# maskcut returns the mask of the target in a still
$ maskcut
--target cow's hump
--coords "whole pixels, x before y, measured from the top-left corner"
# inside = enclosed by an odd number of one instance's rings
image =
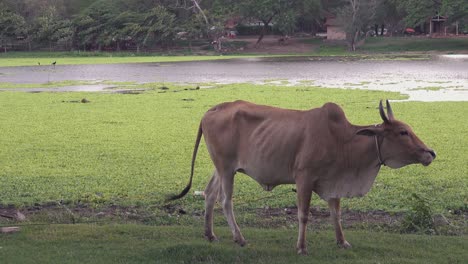
[[[334,103],[329,102],[329,103],[324,104],[322,108],[326,110],[328,115],[328,120],[331,122],[336,123],[340,123],[347,122],[347,120],[344,112],[340,106]]]
[[[344,112],[340,106],[334,103],[326,103],[322,108],[326,114],[329,132],[337,141],[341,143],[350,140],[354,135],[354,129],[351,128],[352,126],[350,122],[348,121]]]

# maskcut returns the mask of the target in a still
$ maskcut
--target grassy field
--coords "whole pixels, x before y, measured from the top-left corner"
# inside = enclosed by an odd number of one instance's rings
[[[202,238],[200,228],[188,227],[159,227],[136,225],[54,225],[23,228],[22,232],[10,235],[0,235],[0,258],[4,264],[17,263],[139,263],[361,263],[448,263],[452,264],[465,263],[468,258],[466,247],[466,238],[460,237],[405,235],[352,231],[348,232],[348,239],[354,246],[349,250],[342,250],[335,245],[334,236],[331,231],[310,232],[308,236],[309,256],[298,256],[295,252],[296,230],[288,229],[255,229],[247,228],[243,231],[250,243],[243,249],[232,242],[227,228],[220,229],[220,242],[212,243],[207,242]]]
[[[80,81],[72,80],[74,81],[67,80],[69,81],[46,82],[48,83],[30,83],[26,84],[22,83],[10,83],[0,82],[0,89],[18,89],[37,88],[52,88],[50,89],[61,87],[71,86],[90,85],[96,84],[96,82],[92,81]],[[108,84],[110,83],[102,82],[100,83],[104,84]]]
[[[149,54],[119,53],[106,53],[108,52],[98,53],[92,52],[79,54],[74,52],[47,52],[43,53],[37,52],[12,52],[5,54],[0,54],[0,67],[25,66],[52,65],[50,64],[55,61],[60,65],[102,64],[136,63],[174,62],[216,60],[249,57],[257,57],[260,55],[215,55],[199,56],[185,55],[172,56],[156,54]]]
[[[468,51],[468,38],[436,38],[414,37],[395,37],[389,38],[375,37],[373,38],[367,38],[364,45],[360,46],[358,51],[367,52],[409,52],[442,51],[451,52],[460,51]]]
[[[353,124],[373,124],[381,121],[376,107],[380,98],[401,99],[406,97],[397,93],[351,90],[328,89],[309,87],[256,86],[247,84],[221,86],[215,89],[184,90],[180,87],[170,86],[168,91],[156,90],[137,95],[90,93],[38,93],[0,92],[0,126],[2,130],[0,137],[0,203],[4,205],[12,204],[22,206],[58,201],[68,204],[115,205],[133,205],[148,206],[161,204],[166,194],[180,191],[187,184],[190,168],[190,160],[199,120],[208,108],[220,102],[242,99],[264,104],[300,109],[307,109],[320,106],[329,100],[341,104]],[[412,125],[417,134],[439,154],[437,160],[429,167],[414,165],[398,170],[383,168],[374,186],[366,197],[358,199],[347,199],[343,206],[359,210],[370,210],[403,211],[408,209],[408,200],[412,193],[428,197],[434,210],[440,212],[467,208],[467,180],[466,148],[468,141],[466,122],[459,122],[466,116],[467,102],[438,103],[394,102],[395,115]],[[288,186],[279,187],[272,192],[277,195],[274,199],[258,200],[272,194],[261,191],[261,187],[248,177],[241,175],[236,177],[235,202],[239,208],[283,207],[295,205],[295,197]],[[197,160],[193,190],[203,190],[212,171],[212,166],[203,143]],[[178,202],[188,210],[198,210],[203,208],[203,202],[195,197],[190,196]],[[73,103],[83,98],[90,100],[89,104]],[[314,197],[313,205],[325,205]]]
[[[409,53],[423,53],[432,51],[437,52],[451,53],[463,51],[468,51],[468,38],[436,38],[414,37],[370,37],[365,40],[363,45],[358,46],[357,51],[353,53],[349,51],[344,44],[329,42],[331,43],[324,42],[320,39],[307,39],[302,42],[307,43],[319,45],[319,47],[315,53],[321,56],[361,56],[365,54],[369,54],[394,53],[398,54]]]
[[[157,83],[153,82],[145,83],[140,83],[132,81],[123,82],[109,81],[110,80],[102,81],[96,81],[74,80],[66,80],[64,81],[54,81],[42,83],[14,83],[0,82],[0,89],[17,89],[40,88],[44,88],[53,89],[62,87],[73,86],[85,86],[100,85],[109,86],[113,89],[121,88],[130,90],[135,88],[142,89],[155,89],[160,87],[164,85],[163,83]]]
[[[297,256],[295,252],[297,225],[294,214],[288,221],[284,213],[276,218],[259,217],[258,210],[295,206],[296,198],[290,186],[280,186],[270,193],[266,192],[254,181],[242,175],[236,176],[234,202],[237,219],[249,243],[245,249],[232,243],[226,221],[218,208],[215,215],[215,231],[222,241],[208,244],[202,237],[203,199],[190,195],[167,206],[163,201],[167,194],[179,192],[188,181],[191,155],[199,121],[205,111],[219,102],[243,99],[263,104],[300,109],[316,107],[333,100],[342,106],[351,122],[357,124],[372,124],[380,122],[377,105],[380,98],[403,99],[407,97],[398,93],[354,90],[326,89],[307,86],[288,87],[250,84],[222,85],[212,89],[190,90],[193,86],[177,86],[165,84],[170,90],[157,89],[140,94],[0,92],[0,209],[13,205],[29,212],[27,221],[20,223],[0,217],[0,226],[23,225],[20,233],[0,235],[0,263],[305,263],[464,263],[467,258],[465,229],[466,223],[455,222],[446,228],[452,228],[457,236],[399,235],[400,227],[373,226],[370,222],[352,226],[344,222],[348,241],[354,246],[351,250],[337,249],[330,224],[309,226],[309,256]],[[422,103],[418,102],[393,102],[396,117],[408,122],[425,142],[437,151],[438,157],[430,167],[415,165],[398,170],[383,168],[374,186],[365,198],[344,200],[343,207],[364,211],[383,210],[393,212],[412,210],[411,195],[416,194],[426,198],[429,208],[450,217],[456,211],[466,212],[468,199],[466,152],[468,123],[459,121],[466,117],[467,102]],[[202,190],[208,181],[212,166],[205,147],[202,142],[196,165],[193,190]],[[326,208],[325,204],[313,196],[312,206]],[[63,226],[50,223],[88,223]],[[86,97],[91,103],[76,103]]]

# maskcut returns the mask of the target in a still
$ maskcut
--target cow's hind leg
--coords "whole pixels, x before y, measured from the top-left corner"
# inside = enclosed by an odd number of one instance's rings
[[[351,248],[351,244],[346,241],[342,230],[341,220],[341,216],[340,199],[338,198],[334,198],[336,199],[332,199],[328,200],[328,204],[330,209],[331,217],[335,228],[336,240],[337,244],[341,247],[346,249],[347,248]]]
[[[205,194],[205,236],[207,240],[212,241],[218,240],[213,231],[213,213],[215,204],[219,194],[220,194],[221,188],[219,176],[215,170],[210,181],[206,187],[204,192]]]
[[[228,172],[226,173],[220,174],[220,178],[222,187],[222,192],[223,192],[222,196],[223,200],[222,199],[223,210],[228,222],[232,232],[234,241],[241,246],[245,246],[246,242],[236,222],[233,210],[233,205],[232,200],[233,190],[234,178],[235,172]]]

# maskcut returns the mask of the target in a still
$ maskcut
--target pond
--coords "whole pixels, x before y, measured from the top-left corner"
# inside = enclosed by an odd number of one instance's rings
[[[362,59],[346,57],[298,57],[276,58],[259,58],[166,63],[105,64],[89,65],[60,65],[60,59],[55,66],[6,67],[0,68],[0,82],[17,83],[44,83],[60,81],[96,81],[97,85],[86,85],[63,87],[56,89],[37,88],[21,89],[23,91],[35,92],[44,91],[101,91],[113,85],[102,85],[101,81],[148,83],[154,82],[189,83],[199,84],[210,83],[245,83],[293,85],[310,85],[331,88],[363,89],[397,91],[410,95],[410,100],[431,101],[468,101],[468,55],[439,55],[420,60],[398,58],[394,60]]]

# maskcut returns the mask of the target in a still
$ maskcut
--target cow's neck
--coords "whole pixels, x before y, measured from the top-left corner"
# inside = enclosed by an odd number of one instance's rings
[[[352,133],[343,145],[342,154],[341,160],[345,163],[343,165],[346,167],[351,167],[363,169],[367,170],[370,169],[375,168],[377,173],[379,168],[384,164],[384,160],[381,155],[382,151],[381,147],[382,143],[382,138],[378,136],[372,136],[356,135],[357,131],[363,128],[372,127],[373,126],[353,126],[354,129],[351,129]]]
[[[374,136],[365,136],[355,134],[360,129],[371,126],[353,126],[339,134],[334,140],[337,144],[333,160],[335,164],[331,166],[331,170],[328,166],[323,176],[318,179],[314,190],[322,199],[327,200],[331,198],[350,197],[359,197],[365,195],[370,189],[381,167],[381,162],[379,161],[378,152]],[[377,138],[377,145],[381,146],[381,138]]]

